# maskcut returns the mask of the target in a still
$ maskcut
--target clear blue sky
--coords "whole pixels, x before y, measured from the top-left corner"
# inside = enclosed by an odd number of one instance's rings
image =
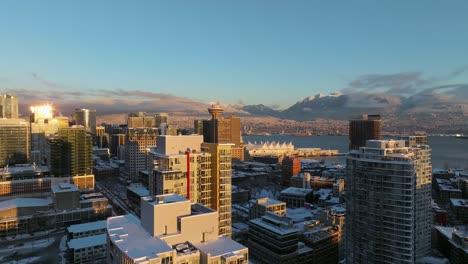
[[[205,102],[217,100],[227,103],[242,102],[246,104],[260,103],[287,106],[309,95],[339,91],[361,75],[378,73],[385,74],[414,71],[422,72],[425,77],[442,76],[468,64],[468,1],[312,1],[117,1],[39,1],[1,0],[0,5],[0,91],[7,89],[47,89],[47,83],[52,83],[63,89],[74,91],[101,89],[137,90],[171,94]],[[461,82],[468,81],[466,74],[458,77]]]

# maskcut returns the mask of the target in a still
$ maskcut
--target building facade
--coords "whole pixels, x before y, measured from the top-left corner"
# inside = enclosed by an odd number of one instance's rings
[[[200,204],[193,204],[187,199],[175,194],[167,194],[142,198],[141,205],[141,221],[132,215],[127,215],[108,218],[107,223],[108,256],[107,263],[140,263],[144,261],[148,263],[198,263],[202,264],[225,263],[248,264],[248,249],[234,241],[228,238],[218,235],[218,213],[214,210]]]
[[[138,172],[142,170],[146,170],[150,167],[149,148],[156,146],[157,130],[156,128],[144,127],[138,128],[129,128],[127,131],[127,135],[125,145],[125,168],[129,174],[130,178],[134,179],[138,177]]]
[[[202,149],[203,149],[211,154],[211,189],[212,193],[211,198],[211,207],[219,213],[219,234],[231,237],[231,208],[232,196],[231,183],[232,167],[231,144],[202,143]]]
[[[29,162],[30,152],[30,129],[29,124],[25,120],[19,119],[0,119],[0,169],[7,165],[22,164]]]
[[[404,140],[368,140],[365,147],[350,152],[347,158],[346,223],[346,241],[347,263],[413,263],[418,259],[427,255],[431,249],[431,225],[432,221],[431,208],[431,180],[432,172],[430,150],[428,145],[406,147]]]
[[[3,118],[8,118],[17,119],[19,118],[18,107],[18,98],[15,96],[7,94],[2,94],[4,95],[0,95],[0,119]]]
[[[92,155],[92,136],[88,134],[84,127],[80,126],[74,126],[69,128],[63,128],[59,129],[58,133],[52,137],[49,138],[49,145],[50,153],[48,154],[49,158],[49,166],[51,169],[51,174],[57,177],[70,176],[78,176],[91,175],[93,166]]]
[[[240,160],[244,160],[244,148],[241,136],[240,125],[240,118],[236,116],[232,115],[225,118],[221,118],[221,114],[225,111],[224,110],[219,103],[213,105],[208,110],[212,117],[211,120],[195,120],[194,125],[195,132],[199,134],[203,134],[204,142],[213,143],[232,144],[231,148],[231,152],[232,158]]]
[[[258,198],[260,199],[251,200],[250,203],[249,215],[249,219],[254,219],[259,218],[265,215],[266,211],[269,211],[277,214],[282,216],[286,215],[286,203],[281,201],[276,200],[271,198]]]
[[[75,119],[76,125],[83,126],[87,132],[94,134],[96,134],[96,110],[90,109],[75,109]]]
[[[158,137],[157,146],[151,153],[154,169],[149,182],[150,193],[155,194],[161,194],[176,193],[191,200],[193,203],[197,202],[209,207],[219,212],[219,234],[230,237],[231,231],[231,144],[225,144],[203,143],[203,138],[201,135],[169,136],[166,135]]]
[[[358,119],[349,121],[349,149],[358,149],[361,147],[365,146],[367,140],[377,140],[381,139],[382,122],[380,116],[381,115],[363,115]]]

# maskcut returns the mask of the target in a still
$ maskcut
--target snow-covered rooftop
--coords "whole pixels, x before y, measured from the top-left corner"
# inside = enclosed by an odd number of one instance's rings
[[[51,204],[53,200],[49,197],[46,198],[18,198],[2,201],[0,203],[0,210],[4,210],[13,208],[26,207],[47,206]]]
[[[235,251],[240,251],[248,248],[226,237],[222,236],[219,239],[211,241],[206,242],[202,242],[194,244],[195,247],[206,254],[208,254],[208,253],[213,257],[218,256],[222,256],[227,254],[238,253]]]
[[[75,191],[79,191],[79,190],[76,185],[68,183],[60,183],[57,185],[53,185],[51,188],[53,193],[66,192]]]
[[[86,248],[101,245],[106,245],[107,241],[106,236],[106,234],[100,234],[98,235],[90,236],[73,239],[71,240],[67,243],[69,248],[78,249]]]
[[[281,192],[282,195],[285,194],[301,196],[304,196],[309,194],[314,191],[310,189],[309,189],[293,187],[290,187],[282,191]]]
[[[457,199],[453,198],[451,199],[450,199],[452,206],[464,207],[468,208],[468,199]]]
[[[255,199],[251,200],[251,203],[255,203],[260,204],[266,206],[282,204],[286,204],[282,201],[281,201],[271,198],[266,197],[264,198]]]
[[[166,252],[172,252],[172,247],[159,238],[151,236],[141,225],[141,221],[132,215],[122,215],[124,216],[111,217],[107,219],[107,225],[109,238],[119,249],[127,254],[132,259],[147,258],[151,259],[155,258],[160,254]]]
[[[310,209],[302,208],[287,208],[286,211],[286,216],[292,220],[293,220],[294,223],[297,223],[306,221],[310,220],[314,218],[314,213]]]
[[[331,189],[327,189],[323,188],[319,190],[315,194],[319,196],[319,199],[325,200],[329,197],[328,196],[332,194],[332,190]]]
[[[127,189],[141,197],[145,196],[149,196],[149,190],[147,188],[140,184],[133,184],[129,186],[128,185]]]
[[[301,231],[302,229],[297,226],[293,225],[292,224],[292,220],[286,217],[281,217],[281,219],[280,220],[280,216],[273,217],[267,213],[267,214],[263,216],[260,218],[253,219],[249,221],[250,223],[261,227],[269,231],[280,235],[284,235],[296,233]]]
[[[151,196],[143,197],[144,200],[150,203],[155,205],[159,204],[163,204],[179,202],[183,202],[188,201],[188,199],[177,194],[162,194],[164,195]]]
[[[76,233],[90,231],[96,230],[103,229],[107,228],[107,221],[105,220],[101,220],[103,221],[98,221],[80,224],[72,225],[67,228],[68,232],[71,233]]]

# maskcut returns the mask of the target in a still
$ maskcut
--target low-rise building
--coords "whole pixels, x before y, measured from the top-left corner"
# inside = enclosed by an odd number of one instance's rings
[[[140,202],[141,204],[141,198],[146,197],[150,195],[148,188],[144,187],[143,184],[139,183],[133,183],[135,184],[130,184],[127,188],[127,201],[130,208],[132,210],[139,216],[140,216],[141,207]]]
[[[248,249],[234,241],[223,236],[219,236],[219,230],[218,213],[214,210],[200,204],[191,204],[190,200],[175,194],[162,195],[143,197],[141,203],[141,221],[132,215],[127,215],[107,218],[108,263],[140,263],[144,261],[148,263],[199,263],[203,264],[214,263],[237,263],[244,264],[248,263]]]
[[[453,227],[435,226],[433,228],[432,239],[433,247],[439,250],[444,256],[448,258],[451,264],[464,264],[468,262],[468,234],[463,230],[459,230]]]
[[[280,192],[279,200],[285,202],[288,207],[296,208],[299,207],[304,207],[305,202],[306,203],[312,203],[313,201],[313,191],[310,189],[298,188],[294,187],[290,187]]]
[[[107,251],[107,243],[106,234],[97,234],[99,235],[88,236],[71,239],[67,244],[67,258],[70,263],[97,263],[106,263]]]
[[[437,178],[433,184],[435,188],[437,195],[438,193],[439,198],[443,205],[449,205],[450,203],[450,199],[461,199],[462,197],[462,191],[459,189],[453,186],[452,182],[448,179],[443,179]]]
[[[299,173],[295,175],[290,178],[290,187],[302,188],[309,189],[311,188],[311,174],[307,172],[302,172],[304,173]]]
[[[250,203],[250,219],[260,218],[260,217],[264,216],[266,211],[269,211],[283,216],[286,215],[286,203],[281,201],[276,200],[271,198],[258,198],[260,199],[251,200]]]
[[[98,221],[80,224],[72,225],[67,228],[67,234],[68,240],[84,237],[92,236],[101,234],[105,234],[107,229],[107,222],[104,220],[100,220],[102,221]]]
[[[61,183],[51,187],[52,191],[52,197],[55,210],[65,210],[76,209],[80,208],[80,196],[79,189],[75,185],[67,183]]]
[[[302,234],[302,240],[306,246],[312,248],[312,253],[307,260],[310,264],[334,263],[338,263],[339,259],[339,245],[342,239],[342,234],[340,226],[329,226],[327,227],[319,227],[308,230]]]
[[[0,202],[0,237],[30,233],[66,227],[70,225],[90,221],[103,220],[112,214],[112,208],[108,203],[107,199],[103,197],[98,197],[91,199],[84,197],[90,195],[83,195],[76,200],[75,193],[76,186],[71,187],[64,192],[60,187],[53,186],[53,188],[60,188],[59,192],[55,192],[58,196],[46,198],[17,198]],[[60,201],[60,196],[63,199],[69,199],[70,193],[72,201]],[[65,194],[65,196],[60,195]]]
[[[309,247],[300,242],[299,238],[301,234],[302,229],[294,224],[292,220],[284,216],[281,216],[271,212],[266,212],[266,214],[260,218],[253,219],[248,222],[249,226],[248,237],[248,244],[251,256],[262,263],[276,263],[280,264],[287,263],[309,263],[308,260],[314,251]]]
[[[240,188],[234,185],[231,185],[232,193],[232,204],[241,203],[247,203],[249,200],[250,195],[250,191],[249,190]]]
[[[450,199],[451,203],[451,207],[455,214],[457,220],[460,221],[460,224],[468,224],[468,199]]]

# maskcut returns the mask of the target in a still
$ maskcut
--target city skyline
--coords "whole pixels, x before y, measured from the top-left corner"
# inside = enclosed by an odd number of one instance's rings
[[[147,104],[175,105],[174,109],[221,100],[226,103],[261,104],[283,109],[306,97],[320,93],[342,92],[359,98],[368,94],[382,94],[394,98],[429,94],[445,100],[466,103],[468,82],[467,59],[464,49],[468,43],[468,37],[464,29],[468,19],[463,13],[467,4],[462,1],[453,1],[449,4],[434,1],[414,2],[376,3],[365,1],[350,3],[324,3],[301,1],[286,4],[268,1],[221,3],[207,1],[192,3],[173,2],[169,3],[140,2],[138,6],[129,2],[65,3],[52,1],[37,3],[5,1],[0,9],[0,27],[4,37],[0,66],[0,92],[14,94],[27,100],[58,101],[78,104],[91,109],[93,104],[132,106]],[[284,96],[285,91],[294,91],[294,96]]]

